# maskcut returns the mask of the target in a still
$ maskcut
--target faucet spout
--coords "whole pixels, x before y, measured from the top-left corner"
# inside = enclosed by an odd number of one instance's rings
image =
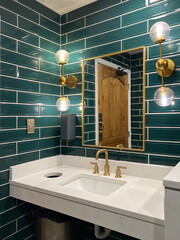
[[[108,153],[106,149],[102,149],[98,151],[97,152],[95,158],[97,160],[98,160],[99,154],[104,152],[105,154],[105,163],[104,170],[105,170],[104,174],[105,176],[109,176],[110,175],[109,171],[108,158]]]

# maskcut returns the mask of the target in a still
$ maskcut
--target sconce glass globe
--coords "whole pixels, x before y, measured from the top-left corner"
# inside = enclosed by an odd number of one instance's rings
[[[170,29],[168,24],[164,22],[158,22],[156,23],[151,27],[150,32],[150,37],[152,40],[152,41],[156,43],[165,41],[169,36],[170,30]]]
[[[59,111],[66,111],[70,108],[71,104],[70,100],[69,99],[65,97],[62,97],[58,99],[56,103],[56,105]]]
[[[65,64],[68,63],[69,59],[69,53],[65,50],[61,50],[57,51],[55,55],[55,60],[56,58],[57,63],[61,64]]]
[[[170,105],[174,105],[174,93],[170,88],[166,87],[160,87],[154,94],[154,100],[156,104],[162,107],[165,107]]]

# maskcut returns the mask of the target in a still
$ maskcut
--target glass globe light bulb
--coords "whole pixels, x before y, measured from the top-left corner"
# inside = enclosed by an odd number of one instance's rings
[[[70,100],[69,99],[65,97],[62,97],[58,99],[56,103],[56,105],[59,111],[66,111],[70,108],[71,104]]]
[[[65,50],[61,50],[57,51],[55,55],[55,60],[56,58],[57,63],[61,64],[65,64],[68,63],[69,59],[69,53]]]
[[[174,105],[174,93],[170,88],[166,87],[160,87],[154,94],[154,100],[156,104],[162,107],[165,107],[170,105]]]
[[[157,43],[157,42],[162,40],[164,41],[169,37],[170,29],[168,24],[164,22],[159,22],[155,23],[151,28],[150,31],[150,37],[153,42]]]

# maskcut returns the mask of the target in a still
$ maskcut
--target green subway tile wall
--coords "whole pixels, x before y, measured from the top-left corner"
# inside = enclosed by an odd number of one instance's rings
[[[179,60],[179,42],[180,38],[179,31],[179,12],[177,10],[180,6],[179,0],[159,0],[155,1],[137,0],[135,5],[134,0],[106,1],[100,0],[86,6],[61,16],[62,31],[61,40],[62,47],[70,52],[70,61],[65,70],[65,73],[79,74],[80,70],[81,60],[87,58],[143,46],[146,46],[146,127],[146,148],[145,152],[139,153],[131,151],[121,151],[109,149],[110,158],[117,160],[133,161],[137,162],[159,164],[170,165],[174,165],[180,160],[179,155],[180,142],[179,131],[180,106],[179,79],[180,75]],[[169,23],[171,30],[169,38],[162,46],[164,58],[169,56],[176,64],[175,73],[164,81],[168,86],[172,88],[175,93],[175,105],[163,108],[156,105],[153,100],[154,93],[161,84],[161,79],[156,73],[155,64],[159,55],[159,47],[150,40],[149,33],[150,27],[160,19]],[[82,155],[94,157],[96,149],[84,147],[80,143],[81,135],[77,134],[76,142],[72,144],[62,144],[62,154]],[[66,90],[66,94],[72,99],[73,94],[81,96],[81,91],[72,91]],[[79,120],[82,115],[78,108],[73,108],[69,111],[77,114]],[[85,76],[87,82],[85,87],[90,87],[91,79]],[[86,111],[93,116],[93,108],[89,107]],[[90,130],[92,131],[93,118],[91,123],[88,118]],[[85,91],[85,98],[89,98],[89,91]],[[77,129],[81,128],[81,123],[77,123]],[[85,134],[85,138],[89,137]]]
[[[10,166],[35,160],[45,157],[52,156],[60,154],[60,114],[57,110],[56,103],[60,93],[60,87],[58,82],[60,71],[59,65],[55,63],[54,53],[60,49],[60,16],[34,0],[15,1],[13,0],[0,0],[0,14],[1,18],[0,25],[1,31],[0,36],[1,40],[0,85],[0,239],[10,239],[15,240],[34,239],[35,228],[34,221],[34,207],[29,204],[21,202],[20,204],[14,199],[9,197],[9,170]],[[35,118],[35,133],[28,135],[26,129],[26,124],[27,118]]]
[[[179,49],[179,12],[175,10],[180,8],[180,0],[137,0],[135,5],[133,0],[100,0],[62,16],[60,25],[60,16],[56,13],[34,0],[0,0],[1,47],[0,98],[0,211],[0,239],[16,239],[20,240],[29,239],[34,239],[34,221],[33,206],[26,203],[19,203],[10,198],[8,180],[10,166],[59,154],[64,154],[94,157],[97,149],[81,147],[81,133],[82,115],[80,103],[82,91],[81,60],[87,58],[143,46],[147,46],[146,75],[146,152],[109,150],[110,159],[129,161],[154,164],[174,165],[179,161],[180,151],[180,97],[179,90],[180,86]],[[175,62],[176,68],[174,75],[166,79],[166,83],[174,90],[176,98],[174,106],[163,108],[156,106],[153,101],[153,93],[161,85],[161,80],[155,71],[155,62],[159,55],[158,47],[149,39],[149,28],[158,20],[166,21],[171,27],[170,37],[163,45],[163,56],[172,58]],[[73,74],[77,76],[79,81],[76,89],[72,90],[65,88],[65,94],[69,96],[72,105],[67,113],[76,113],[76,141],[70,144],[60,144],[60,117],[55,105],[61,91],[58,81],[60,70],[54,59],[54,53],[60,49],[60,42],[62,47],[70,52],[70,62],[65,67],[65,74]],[[94,239],[92,227],[82,221],[82,230],[81,239]],[[35,135],[26,135],[26,118],[34,118],[36,127]],[[113,232],[107,239],[133,239]],[[88,120],[91,127],[94,120],[93,117]],[[92,86],[89,79],[89,85],[90,91]]]

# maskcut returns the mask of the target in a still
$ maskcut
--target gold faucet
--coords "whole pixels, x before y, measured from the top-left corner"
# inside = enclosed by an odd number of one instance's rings
[[[99,154],[104,152],[105,153],[105,157],[106,163],[104,167],[105,172],[104,173],[105,176],[109,176],[110,175],[109,171],[108,158],[108,153],[106,149],[102,149],[98,151],[97,152],[95,158],[97,161],[98,159]]]

